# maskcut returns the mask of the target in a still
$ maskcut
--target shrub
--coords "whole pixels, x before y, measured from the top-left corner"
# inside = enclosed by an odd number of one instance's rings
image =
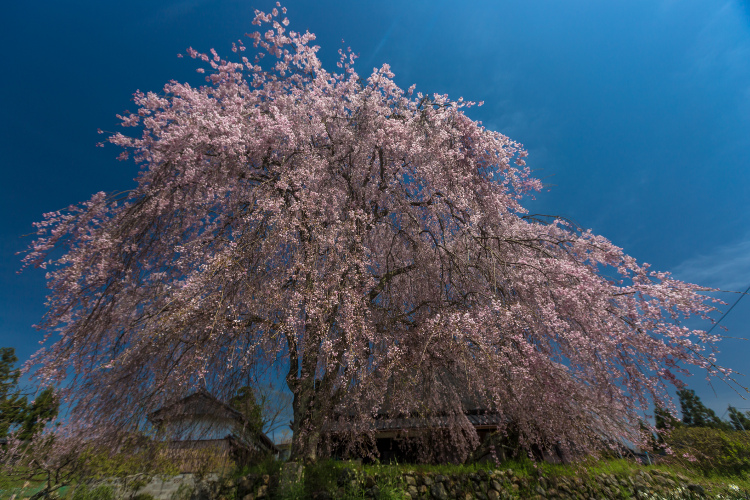
[[[336,489],[336,480],[339,473],[340,464],[334,461],[322,460],[305,467],[303,479],[304,485],[304,491],[308,498],[319,492],[326,492],[333,493]]]
[[[667,440],[667,444],[671,447],[674,454],[671,460],[678,462],[690,468],[699,470],[705,475],[741,476],[750,473],[750,431],[730,431],[719,429],[692,427],[679,427],[672,430]]]
[[[256,463],[251,465],[235,466],[229,475],[236,480],[249,474],[256,474],[261,475],[266,474],[270,476],[277,476],[280,474],[282,466],[284,462],[275,458],[274,456],[269,455]]]

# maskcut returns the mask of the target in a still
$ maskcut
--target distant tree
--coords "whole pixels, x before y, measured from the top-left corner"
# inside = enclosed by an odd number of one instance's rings
[[[234,397],[230,400],[229,405],[243,414],[248,425],[247,431],[251,433],[258,433],[263,432],[264,424],[262,414],[262,406],[257,402],[254,391],[251,387],[245,386],[239,389]]]
[[[53,388],[49,387],[40,392],[29,405],[27,402],[26,407],[19,420],[20,430],[19,438],[23,440],[30,440],[41,432],[47,423],[55,419],[58,414],[59,402],[54,392]]]
[[[734,407],[730,405],[728,408],[729,420],[735,430],[742,431],[750,431],[750,410],[743,413],[738,410]]]
[[[726,430],[730,428],[729,424],[721,420],[712,409],[706,407],[692,389],[684,389],[677,392],[681,408],[682,418],[682,422],[685,426],[692,427],[702,427],[720,429]]]
[[[236,63],[189,49],[188,54],[210,65],[206,87],[170,82],[161,93],[135,94],[136,111],[122,117],[123,126],[140,128],[133,138],[119,133],[108,138],[143,165],[135,188],[119,194],[98,193],[81,205],[46,214],[25,263],[47,268],[50,306],[40,327],[59,339],[36,355],[40,378],[58,381],[71,404],[68,435],[112,440],[124,428],[137,428],[149,413],[200,385],[226,400],[235,395],[248,371],[280,366],[292,397],[292,460],[315,460],[326,423],[367,432],[389,394],[388,413],[442,416],[451,454],[465,458],[480,441],[463,408],[472,399],[514,426],[524,447],[572,446],[593,450],[609,439],[638,436],[637,416],[653,402],[663,405],[676,366],[693,365],[723,375],[710,358],[717,336],[680,324],[687,317],[706,317],[713,309],[705,289],[648,269],[607,240],[560,218],[532,215],[522,206],[525,198],[543,187],[531,174],[521,145],[469,118],[464,111],[474,103],[399,89],[387,64],[362,77],[353,70],[354,54],[341,50],[339,73],[324,70],[311,34],[287,31],[288,21],[276,7],[270,14],[258,12],[253,22],[268,29],[251,33],[258,59],[244,58],[245,45],[235,45]]]
[[[58,401],[52,386],[44,389],[38,393],[32,402],[28,402],[28,397],[19,387],[20,370],[15,367],[18,359],[13,348],[3,346],[0,350],[0,437],[7,439],[0,452],[0,476],[9,479],[34,479],[45,478],[45,485],[40,492],[32,496],[32,499],[47,498],[49,494],[66,484],[71,462],[69,452],[51,453],[55,440],[53,435],[41,436],[45,426],[58,415]],[[50,458],[51,454],[57,456]]]
[[[18,386],[18,381],[20,376],[20,372],[15,366],[18,360],[16,356],[14,348],[4,347],[0,349],[0,438],[4,438],[22,419],[27,406],[26,398],[19,393]]]
[[[18,386],[20,370],[14,367],[18,359],[13,348],[5,347],[0,349],[0,437],[7,437],[10,432],[17,432],[17,438],[23,441],[31,440],[35,435],[40,433],[46,424],[57,416],[58,404],[53,388],[49,387],[39,392],[33,401],[29,404],[27,396],[22,393]]]
[[[669,430],[678,426],[682,424],[678,419],[673,416],[671,412],[662,407],[657,406],[654,413],[655,421],[655,428],[658,430]]]
[[[5,400],[13,393],[16,391],[18,382],[20,375],[20,370],[14,367],[18,360],[17,356],[16,358],[14,348],[6,347],[2,347],[0,350],[0,399]]]
[[[250,424],[250,428],[271,435],[287,425],[290,417],[291,399],[289,395],[277,390],[270,384],[256,383],[251,386],[244,386],[239,389],[235,396],[231,398],[229,404],[243,414]]]

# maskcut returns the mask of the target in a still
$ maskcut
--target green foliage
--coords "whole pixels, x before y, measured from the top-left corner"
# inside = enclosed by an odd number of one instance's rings
[[[15,391],[20,375],[20,370],[13,368],[18,359],[13,348],[5,347],[0,349],[0,398],[5,399],[13,392]]]
[[[336,480],[341,468],[341,462],[337,462],[332,460],[322,460],[308,465],[304,469],[302,485],[301,489],[296,487],[290,492],[294,497],[298,494],[302,494],[302,498],[311,498],[315,493],[325,491],[331,493],[335,492],[336,488]]]
[[[664,408],[657,406],[654,411],[655,423],[655,428],[658,430],[667,430],[672,429],[683,424],[672,415],[669,411]]]
[[[248,429],[249,433],[256,434],[263,431],[263,422],[262,407],[257,401],[255,393],[251,387],[245,386],[238,389],[236,394],[229,402],[230,406],[243,414],[248,424]]]
[[[13,348],[5,347],[0,349],[0,437],[6,437],[12,428],[18,424],[23,418],[23,414],[27,406],[26,398],[21,396],[18,392],[17,386],[20,375],[20,371],[14,367],[18,359]]]
[[[695,391],[690,389],[683,389],[677,393],[680,403],[682,415],[682,422],[685,426],[692,427],[704,427],[708,428],[729,430],[731,428],[729,424],[723,421],[716,415],[714,411],[706,407],[695,393]]]
[[[405,498],[405,484],[403,478],[405,468],[396,464],[392,465],[374,465],[363,467],[363,473],[375,479],[375,483],[377,488],[375,498],[382,500],[401,500]],[[362,498],[357,494],[361,491],[353,491],[355,498]]]
[[[22,440],[30,440],[36,435],[41,432],[47,422],[52,420],[57,416],[59,403],[54,393],[53,389],[49,387],[40,392],[32,403],[26,406],[25,410],[21,415],[20,425],[21,431],[18,437]]]
[[[742,431],[750,431],[750,411],[745,412],[744,414],[742,413],[734,407],[730,405],[728,409],[730,423],[731,423],[735,430]]]
[[[278,476],[280,473],[284,462],[277,460],[273,455],[268,455],[258,462],[251,465],[244,465],[240,467],[236,467],[231,471],[230,476],[234,479],[238,479],[249,474],[263,475],[266,474],[270,476]]]
[[[750,431],[735,431],[705,427],[691,427],[683,426],[673,430],[666,441],[674,452],[673,460],[691,469],[697,470],[707,476],[714,475],[733,477],[737,476],[742,477],[750,474]]]
[[[665,410],[657,408],[655,412],[656,428],[670,431],[663,441],[676,453],[670,460],[681,465],[687,469],[698,471],[704,475],[733,476],[742,476],[750,473],[750,433],[743,430],[750,430],[750,412],[743,414],[733,407],[729,406],[729,422],[723,421],[710,409],[705,406],[693,390],[685,389],[678,392],[683,421],[677,421]]]
[[[52,388],[46,388],[39,393],[33,402],[29,403],[26,396],[21,395],[18,385],[20,371],[14,367],[18,359],[13,348],[5,347],[0,349],[0,437],[6,437],[11,431],[19,430],[19,439],[29,441],[43,429],[46,423],[57,416],[59,404]]]
[[[316,493],[326,492],[333,498],[353,499],[374,498],[381,500],[400,500],[405,498],[402,480],[403,468],[396,465],[374,465],[363,467],[350,462],[344,462],[333,460],[321,460],[305,467],[303,481],[285,495],[284,499],[313,498]],[[370,476],[373,486],[370,492],[372,496],[366,496],[367,485],[363,478]],[[356,479],[357,487],[350,484],[352,479]]]

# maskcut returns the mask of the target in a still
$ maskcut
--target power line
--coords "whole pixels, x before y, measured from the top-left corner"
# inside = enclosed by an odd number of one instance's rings
[[[711,332],[729,313],[737,304],[750,290],[750,284],[747,289],[743,292],[727,311],[723,314],[719,320],[714,323],[711,328],[707,331],[707,334]]]

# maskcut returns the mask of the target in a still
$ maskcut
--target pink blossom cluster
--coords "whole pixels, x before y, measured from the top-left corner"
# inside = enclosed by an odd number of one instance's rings
[[[367,433],[367,422],[382,415],[437,415],[444,419],[452,447],[465,457],[477,443],[477,434],[464,413],[472,405],[497,415],[519,433],[522,444],[591,450],[613,439],[636,439],[638,413],[665,402],[667,387],[690,365],[724,376],[728,371],[715,366],[714,336],[685,326],[684,319],[713,311],[705,289],[648,269],[606,239],[561,220],[529,216],[521,202],[542,185],[529,174],[522,145],[469,119],[463,110],[475,103],[398,88],[387,64],[363,78],[354,69],[355,55],[341,50],[338,73],[323,69],[312,34],[289,31],[283,7],[269,13],[257,12],[253,24],[268,28],[248,35],[258,56],[251,60],[242,41],[233,45],[236,62],[189,48],[187,54],[205,66],[207,84],[199,88],[172,80],[161,92],[135,93],[136,112],[121,116],[122,125],[140,131],[140,135],[115,134],[107,138],[142,166],[135,189],[117,194],[96,193],[87,203],[45,215],[25,263],[48,269],[49,301],[41,329],[56,335],[34,358],[41,380],[58,383],[71,405],[70,434],[105,439],[126,428],[140,428],[150,412],[200,386],[227,397],[247,373],[284,366],[283,378],[294,395],[294,457],[314,458],[325,426],[346,421],[354,440]]]

